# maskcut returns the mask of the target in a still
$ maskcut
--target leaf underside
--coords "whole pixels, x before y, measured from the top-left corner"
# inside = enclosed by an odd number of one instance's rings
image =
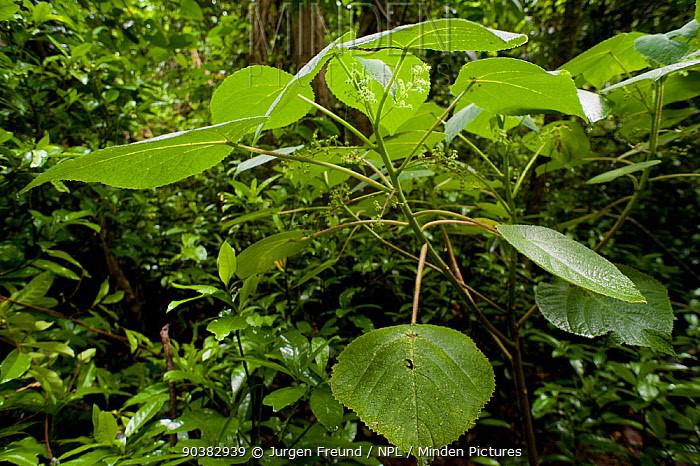
[[[233,149],[229,144],[237,142],[251,128],[265,121],[266,117],[251,117],[188,131],[172,133],[133,144],[110,147],[57,164],[38,176],[21,191],[22,193],[49,181],[70,180],[89,182],[98,182],[121,188],[143,189],[157,187],[178,181],[201,172],[215,165],[225,158]]]
[[[661,352],[674,353],[670,342],[673,325],[673,312],[667,291],[664,286],[651,277],[629,267],[620,266],[621,270],[632,280],[647,300],[647,303],[629,303],[590,292],[562,281],[557,281],[551,284],[541,283],[535,289],[536,302],[543,315],[556,327],[580,336],[593,337],[611,333],[624,343],[632,345],[647,346]]]

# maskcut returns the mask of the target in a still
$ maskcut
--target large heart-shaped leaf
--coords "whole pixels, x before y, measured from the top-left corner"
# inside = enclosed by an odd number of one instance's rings
[[[672,353],[671,336],[673,325],[673,312],[666,288],[653,278],[629,267],[621,266],[621,270],[633,281],[646,299],[647,303],[629,303],[591,292],[562,281],[558,281],[552,284],[542,283],[535,288],[535,296],[538,307],[546,318],[554,325],[563,330],[586,337],[594,337],[611,332],[623,342],[632,345],[647,346],[663,352]]]
[[[297,80],[290,84],[294,78],[291,74],[279,69],[267,66],[255,65],[237,71],[223,81],[215,91],[212,97],[210,107],[213,123],[217,123],[261,115],[270,107],[282,90],[288,86],[288,92],[302,95],[311,100],[315,98],[309,82]],[[300,99],[290,99],[278,106],[269,114],[269,118],[264,124],[263,129],[270,129],[283,127],[295,122],[304,116],[311,108],[310,104]]]
[[[175,182],[206,170],[223,160],[233,149],[230,144],[238,141],[252,128],[265,121],[266,117],[251,117],[187,131],[172,133],[133,144],[110,147],[102,150],[57,164],[37,177],[20,192],[24,192],[49,181],[64,180],[74,180],[88,182],[98,182],[117,187],[139,189],[152,188]]]
[[[471,103],[494,113],[519,115],[531,113],[558,112],[585,117],[574,83],[568,72],[549,72],[532,63],[512,58],[490,58],[467,63],[462,67],[455,82],[451,87],[451,91],[455,96],[468,89],[457,108],[464,107]]]
[[[502,235],[504,239],[519,251],[541,267],[556,276],[574,284],[597,293],[627,302],[642,303],[646,300],[631,280],[627,277],[613,264],[590,249],[558,232],[545,227],[530,225],[500,225],[496,228]]]
[[[279,92],[275,93],[274,98],[264,113],[265,116],[271,116],[289,104],[293,100],[301,100],[298,98],[299,90],[310,84],[313,79],[322,69],[329,59],[334,55],[331,53],[337,50],[350,48],[354,43],[349,40],[352,36],[352,33],[347,33],[329,44],[298,70],[294,76]],[[265,125],[260,123],[256,129],[255,137],[259,136]]]
[[[358,39],[357,47],[374,49],[381,48],[424,49],[449,52],[460,51],[495,51],[513,48],[526,43],[528,39],[525,34],[512,33],[488,28],[477,23],[458,18],[442,18],[419,23],[401,26],[394,29]]]
[[[455,440],[473,425],[494,390],[494,374],[491,365],[470,338],[459,332],[448,328],[430,325],[400,325],[372,331],[351,342],[339,357],[330,381],[333,394],[337,399],[354,411],[368,427],[382,435],[404,452],[413,450],[415,455],[420,447],[441,447]]]

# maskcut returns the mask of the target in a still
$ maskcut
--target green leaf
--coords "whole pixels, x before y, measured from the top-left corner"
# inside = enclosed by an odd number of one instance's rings
[[[452,94],[457,95],[468,88],[457,108],[462,108],[472,103],[493,113],[518,115],[534,113],[558,112],[585,117],[574,83],[568,72],[549,72],[532,63],[512,58],[489,58],[470,62],[462,67],[456,81],[451,87]]]
[[[491,365],[469,337],[452,329],[430,325],[400,325],[372,331],[360,337],[349,344],[339,357],[330,381],[333,396],[354,411],[369,428],[382,435],[404,452],[421,447],[441,447],[455,440],[472,426],[494,391],[494,374]]]
[[[181,0],[180,7],[180,11],[182,16],[186,18],[198,21],[202,21],[204,18],[201,8],[195,0]]]
[[[118,425],[113,415],[108,412],[101,411],[97,405],[93,405],[92,417],[93,425],[93,435],[96,441],[102,443],[111,443],[116,437],[119,430]]]
[[[245,306],[247,302],[249,297],[256,291],[260,277],[259,275],[252,275],[244,280],[239,295],[239,302],[241,309]]]
[[[255,274],[264,273],[274,266],[275,262],[297,253],[304,249],[308,244],[308,240],[302,239],[305,234],[301,231],[290,231],[276,234],[263,239],[255,243],[242,251],[238,257],[238,267],[236,273],[240,279],[245,279]]]
[[[218,123],[261,115],[269,108],[284,89],[291,87],[286,91],[302,95],[310,100],[314,100],[314,94],[309,82],[298,81],[295,86],[290,86],[294,76],[282,70],[268,66],[254,65],[237,71],[223,81],[217,88],[213,94],[210,105],[213,123]],[[311,105],[299,99],[287,99],[283,105],[276,106],[263,126],[263,129],[281,128],[297,121],[305,115],[311,109]]]
[[[393,77],[394,73],[393,69],[388,66],[381,58],[369,58],[359,55],[354,57],[362,66],[366,75],[367,76],[372,78],[380,84],[382,88],[386,89]],[[391,88],[389,91],[392,96],[396,94],[397,84],[395,81]]]
[[[214,333],[216,340],[222,340],[231,333],[237,330],[245,329],[248,325],[245,318],[239,315],[227,315],[216,319],[207,325],[207,330]]]
[[[696,0],[695,19],[699,24],[700,22],[700,0]]]
[[[10,0],[3,0],[0,4],[0,21],[7,21],[13,18],[15,13],[19,10],[20,7],[14,1]]]
[[[49,271],[56,275],[73,280],[80,280],[80,277],[74,272],[66,267],[60,265],[52,261],[47,260],[43,259],[38,259],[33,262],[34,266],[41,269]]]
[[[137,433],[141,427],[159,412],[165,401],[165,400],[161,398],[149,402],[145,404],[135,412],[128,422],[125,429],[125,435],[127,438]]]
[[[225,287],[229,285],[230,280],[235,273],[237,266],[236,256],[232,247],[226,241],[221,245],[217,259],[218,274]]]
[[[295,101],[300,100],[297,96],[303,93],[303,89],[310,84],[313,79],[322,69],[325,64],[332,57],[332,52],[342,48],[349,48],[353,42],[346,42],[346,40],[353,36],[351,32],[346,34],[332,42],[323,49],[303,66],[299,70],[289,82],[276,94],[274,99],[265,112],[265,116],[271,116],[287,106],[293,100]],[[257,138],[265,126],[261,122],[256,129],[255,137]]]
[[[111,147],[57,164],[37,177],[20,192],[23,193],[46,182],[60,180],[75,180],[87,182],[98,182],[117,187],[139,189],[151,188],[175,182],[206,170],[223,160],[232,150],[230,143],[237,142],[248,130],[264,121],[264,117],[252,117],[188,131],[172,133],[133,144]]]
[[[36,276],[21,290],[12,295],[13,300],[21,303],[30,304],[36,304],[41,302],[52,285],[54,278],[50,272],[43,272]],[[0,312],[1,312],[9,308],[12,304],[8,301],[0,301]]]
[[[535,288],[535,298],[539,308],[547,320],[560,329],[585,337],[595,337],[611,332],[623,342],[630,345],[647,346],[660,351],[669,352],[673,322],[673,311],[665,287],[649,276],[629,267],[620,266],[621,271],[628,276],[646,299],[646,303],[629,303],[588,291],[559,280],[552,284],[542,283]]]
[[[639,37],[635,41],[635,47],[637,51],[653,62],[663,65],[668,65],[678,62],[690,50],[688,45],[671,39],[665,34],[656,34]]]
[[[38,457],[40,455],[45,455],[45,447],[32,437],[28,436],[20,440],[12,442],[0,451],[0,463],[10,463],[19,466],[35,466],[40,464]]]
[[[32,358],[29,354],[20,352],[16,348],[7,355],[0,366],[0,383],[4,383],[16,379],[20,377],[28,370],[31,365]]]
[[[336,264],[338,258],[335,258],[324,261],[311,269],[302,276],[292,287],[295,288],[302,285],[313,278],[317,276],[324,271]]]
[[[324,384],[314,388],[310,398],[310,407],[314,415],[320,423],[330,431],[335,431],[342,422],[344,413],[343,406],[333,396],[327,386]]]
[[[401,67],[397,72],[397,66],[401,55],[387,50],[371,52],[356,50],[337,55],[329,64],[325,77],[328,86],[336,97],[342,102],[351,107],[359,110],[366,115],[375,117],[386,86],[392,75],[396,73],[396,81],[382,109],[381,124],[391,135],[410,118],[427,98],[430,87],[430,76],[428,67],[418,58],[411,54],[407,54]],[[363,92],[359,92],[347,74],[346,69],[350,72],[353,80],[361,85]],[[383,68],[375,64],[380,63]]]
[[[627,277],[613,264],[590,249],[558,232],[545,227],[530,225],[498,225],[497,230],[502,234],[503,238],[517,250],[541,267],[556,276],[581,287],[606,296],[633,303],[642,303],[646,300],[632,281]]]
[[[582,76],[586,82],[597,88],[601,87],[612,78],[646,68],[648,64],[644,57],[635,49],[635,40],[643,36],[643,33],[635,32],[619,34],[596,45],[577,56],[559,68],[568,71],[575,77]]]
[[[613,180],[625,175],[639,171],[641,171],[653,166],[660,164],[661,160],[653,160],[649,161],[641,162],[627,165],[620,168],[611,170],[598,175],[590,179],[585,183],[589,184],[594,184],[605,183]]]
[[[397,129],[397,133],[412,131],[425,131],[426,128],[430,128],[446,110],[433,102],[429,101],[422,104],[411,117],[411,118]]]
[[[657,81],[672,73],[683,70],[691,69],[700,65],[700,59],[695,59],[681,62],[659,68],[646,72],[603,89],[600,92],[606,93],[638,82],[648,80]]]
[[[482,114],[483,109],[474,104],[469,104],[454,114],[445,124],[446,141],[449,143],[468,125],[474,121],[478,116]]]
[[[65,343],[57,342],[50,342],[47,341],[43,342],[37,342],[25,343],[22,345],[28,347],[41,349],[52,353],[56,353],[64,355],[64,356],[73,357],[75,356],[73,349]]]
[[[93,306],[101,302],[104,297],[109,293],[109,278],[106,278],[101,284],[97,294],[92,304]]]
[[[578,89],[577,94],[584,113],[588,121],[592,123],[603,119],[609,115],[612,107],[609,101],[604,97],[596,93]]]
[[[138,332],[135,332],[128,329],[124,329],[130,348],[130,352],[133,354],[138,349],[139,341],[139,336]]]
[[[279,411],[284,408],[298,401],[306,392],[306,386],[301,385],[299,386],[287,387],[276,390],[264,397],[262,401],[264,405],[271,406],[275,412]]]
[[[40,2],[33,6],[32,14],[32,18],[38,25],[51,19],[52,15],[52,10],[50,4],[46,2]]]
[[[474,22],[458,18],[445,18],[432,20],[415,24],[406,25],[358,39],[353,46],[367,49],[388,48],[417,49],[425,49],[448,52],[461,51],[495,51],[509,49],[522,45],[528,40],[526,35],[491,29]]]
[[[496,123],[496,114],[482,109],[474,104],[470,104],[457,112],[446,122],[445,129],[446,133],[453,138],[462,130],[466,131],[491,140],[496,140],[500,131]],[[531,127],[530,123],[530,116],[506,116],[503,129],[507,131],[516,127],[522,124],[527,127]],[[452,138],[447,138],[448,142],[451,142]],[[461,130],[459,127],[463,124]],[[453,137],[450,133],[454,133]]]

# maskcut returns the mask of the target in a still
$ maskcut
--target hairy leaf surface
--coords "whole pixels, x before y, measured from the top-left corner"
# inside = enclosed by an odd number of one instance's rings
[[[639,291],[631,280],[627,277],[613,264],[590,249],[558,232],[545,227],[530,225],[500,225],[496,227],[504,239],[519,251],[541,267],[556,276],[574,284],[597,293],[624,301],[636,303],[645,302],[645,298]]]
[[[334,396],[355,412],[368,427],[384,436],[404,452],[421,447],[441,447],[455,440],[472,426],[494,391],[494,374],[491,365],[469,337],[452,329],[431,325],[401,325],[375,330],[360,337],[349,344],[339,357],[330,382]]]
[[[561,329],[584,337],[593,337],[612,332],[623,342],[627,344],[650,347],[659,351],[673,353],[671,342],[671,333],[673,326],[673,312],[666,288],[653,278],[629,267],[620,266],[621,270],[630,278],[645,297],[647,303],[630,303],[591,292],[562,281],[557,281],[551,284],[541,283],[535,289],[536,303],[543,314],[552,324]]]

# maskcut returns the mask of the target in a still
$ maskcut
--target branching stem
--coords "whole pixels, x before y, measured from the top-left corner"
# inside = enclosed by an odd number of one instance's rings
[[[596,246],[594,250],[599,251],[606,245],[619,230],[637,203],[649,180],[650,167],[643,170],[639,183],[636,188],[632,197],[617,220],[606,234]],[[661,79],[655,83],[655,95],[654,110],[652,117],[649,145],[649,149],[645,158],[645,162],[656,156],[663,107],[664,85],[664,78]]]

